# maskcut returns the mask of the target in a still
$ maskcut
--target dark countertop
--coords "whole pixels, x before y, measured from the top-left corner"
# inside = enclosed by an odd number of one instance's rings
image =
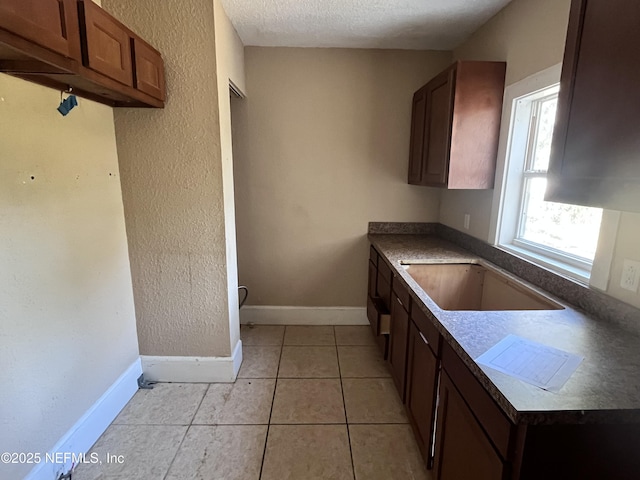
[[[448,311],[439,308],[404,269],[400,261],[417,261],[421,263],[463,263],[480,260],[510,276],[508,272],[465,250],[434,235],[397,234],[370,234],[369,239],[398,278],[408,289],[411,294],[414,308],[420,308],[434,323],[442,335],[509,418],[515,424],[594,423],[640,423],[640,337],[634,332],[625,329],[619,325],[592,317],[546,291],[545,295],[564,306],[565,310],[535,311]],[[509,334],[513,334],[582,356],[584,360],[558,393],[551,393],[486,367],[481,367],[473,360]],[[533,290],[542,290],[529,284]]]

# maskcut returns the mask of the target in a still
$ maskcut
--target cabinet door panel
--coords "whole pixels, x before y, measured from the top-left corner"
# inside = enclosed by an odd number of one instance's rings
[[[50,50],[71,58],[80,60],[80,41],[78,27],[78,20],[76,4],[74,0],[3,0],[0,4],[0,28],[4,29]]]
[[[640,110],[640,94],[637,89],[640,82],[640,44],[637,40],[640,12],[640,3],[634,0],[574,0],[572,4],[563,69],[556,127],[554,133],[547,200],[605,207],[617,210],[640,211],[640,137],[637,132],[638,114]]]
[[[427,93],[424,87],[415,93],[413,98],[411,132],[410,149],[409,170],[408,183],[419,185],[422,181],[422,177],[424,150],[425,122]]]
[[[391,304],[391,283],[383,276],[380,268],[378,268],[376,288],[376,296],[380,298],[383,304],[387,310],[390,310]]]
[[[131,53],[131,37],[129,31],[106,12],[89,0],[86,0],[80,3],[83,14],[80,21],[83,21],[86,35],[85,54],[84,63],[90,68],[128,86],[133,86],[133,67]]]
[[[377,269],[373,262],[369,260],[368,269],[368,296],[374,299],[377,295],[376,287],[377,281]]]
[[[413,322],[410,323],[409,346],[407,372],[406,403],[419,448],[427,466],[431,466],[431,450],[430,446],[434,428],[436,393],[437,384],[438,362],[436,357],[429,346],[426,339],[420,332]]]
[[[438,410],[435,470],[436,480],[458,480],[463,479],[486,480],[502,480],[505,472],[502,460],[494,450],[489,440],[448,376],[443,370],[440,382],[440,393]]]
[[[165,99],[165,89],[164,66],[163,61],[160,54],[139,38],[134,37],[135,77],[135,88],[161,100]]]
[[[396,295],[392,293],[391,319],[390,334],[390,342],[389,361],[391,365],[391,371],[393,379],[401,398],[404,403],[405,397],[406,369],[409,317],[407,312]]]
[[[435,185],[445,185],[447,181],[449,154],[449,149],[451,138],[452,105],[453,101],[453,87],[454,79],[451,71],[446,71],[427,84],[427,101],[426,126],[422,180],[424,184]]]

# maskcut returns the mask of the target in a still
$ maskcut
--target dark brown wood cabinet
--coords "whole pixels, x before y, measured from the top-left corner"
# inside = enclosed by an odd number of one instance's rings
[[[79,1],[80,13],[80,20],[83,36],[86,40],[83,44],[83,61],[85,66],[125,85],[133,86],[133,68],[131,44],[132,40],[128,29],[92,1]]]
[[[379,259],[379,255],[372,245],[370,251],[367,294],[367,315],[373,334],[385,360],[388,358],[390,323],[390,316],[387,305],[378,292],[378,285],[379,271],[378,267]],[[390,297],[390,283],[388,288],[384,286],[385,279],[381,278],[382,287]],[[385,265],[387,274],[390,274],[390,270]],[[381,260],[382,264],[385,263]]]
[[[414,322],[410,322],[409,329],[409,339],[407,363],[406,407],[419,449],[427,467],[431,469],[432,463],[431,447],[434,429],[435,412],[437,393],[439,362],[437,356],[425,335],[419,329]]]
[[[414,94],[413,103],[409,168],[409,184],[459,189],[488,189],[493,187],[494,181],[506,64],[501,62],[458,61],[433,79]]]
[[[141,107],[163,107],[165,98],[164,66],[160,53],[104,10],[90,0],[0,0],[0,71],[36,83],[62,91],[72,88],[74,94],[112,106]]]
[[[165,97],[165,87],[164,64],[160,53],[139,37],[133,37],[134,71],[135,76],[134,80],[135,88],[156,98],[164,101]]]
[[[389,311],[392,305],[391,292],[391,271],[384,261],[380,261],[378,264],[376,286],[376,296],[380,298],[385,308]]]
[[[494,449],[490,441],[472,412],[446,372],[442,372],[440,382],[435,465],[434,471],[436,480],[458,480],[463,479],[486,480],[501,480],[507,478],[503,461]]]
[[[640,137],[638,133],[638,113],[640,109],[640,93],[637,88],[640,83],[640,44],[637,39],[640,15],[640,2],[633,0],[573,0],[571,5],[556,121],[552,145],[546,200],[628,211],[640,212]]]
[[[437,480],[564,480],[568,479],[597,480],[608,478],[619,480],[636,480],[640,471],[640,456],[636,454],[640,441],[640,425],[632,423],[599,422],[597,416],[577,423],[546,423],[544,412],[529,416],[508,408],[490,390],[477,365],[437,325],[437,319],[403,281],[397,267],[390,268],[386,258],[372,247],[369,262],[370,269],[367,304],[367,312],[377,339],[388,339],[388,359],[393,380],[402,399],[420,451],[428,468],[433,467],[433,478]],[[379,296],[370,297],[380,279],[391,284],[391,320],[385,312],[389,335],[381,334],[381,317],[386,310]]]
[[[395,290],[399,290],[403,287],[397,287],[392,292],[391,319],[389,342],[389,361],[391,369],[391,374],[399,394],[404,403],[405,397],[406,376],[407,354],[409,327],[409,315],[410,303],[404,303]]]
[[[80,38],[78,30],[78,17],[76,5],[76,0],[1,0],[0,5],[0,28],[10,32],[36,45],[73,59],[80,60]]]
[[[411,133],[410,144],[410,154],[408,178],[408,183],[419,185],[422,183],[422,162],[424,147],[425,125],[427,92],[425,86],[414,93],[412,107]]]

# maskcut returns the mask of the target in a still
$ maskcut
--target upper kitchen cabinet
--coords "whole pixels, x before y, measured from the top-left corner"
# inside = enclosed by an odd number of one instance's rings
[[[73,89],[73,93],[114,107],[163,107],[165,98],[164,66],[160,53],[91,0],[0,0],[0,71],[46,86],[61,90]]]
[[[137,89],[163,101],[165,100],[165,89],[164,64],[160,53],[139,37],[133,37],[133,45],[135,81],[135,86]]]
[[[83,63],[88,67],[112,79],[129,86],[133,86],[132,39],[128,29],[96,4],[92,0],[79,2],[82,33],[85,40],[83,52]]]
[[[506,66],[505,62],[458,61],[433,79],[415,93],[413,101],[409,170],[408,183],[416,185],[432,186],[453,189],[493,189]]]
[[[640,136],[638,130],[640,115],[640,44],[637,39],[640,14],[640,3],[636,0],[572,0],[555,127],[553,138],[546,200],[626,211],[640,211]]]
[[[13,32],[17,37],[0,36],[1,42],[10,42],[17,45],[26,45],[30,42],[35,46],[57,53],[65,57],[80,60],[80,38],[78,30],[78,14],[75,0],[1,0],[0,8],[0,32]],[[10,58],[10,52],[3,52],[3,58]],[[13,60],[20,60],[20,56],[14,53]]]

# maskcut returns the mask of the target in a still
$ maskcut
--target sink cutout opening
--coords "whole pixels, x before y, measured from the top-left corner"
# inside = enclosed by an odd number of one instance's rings
[[[558,310],[564,308],[523,284],[481,265],[473,264],[414,264],[407,267],[406,271],[441,309],[448,310],[498,311],[517,310]]]

